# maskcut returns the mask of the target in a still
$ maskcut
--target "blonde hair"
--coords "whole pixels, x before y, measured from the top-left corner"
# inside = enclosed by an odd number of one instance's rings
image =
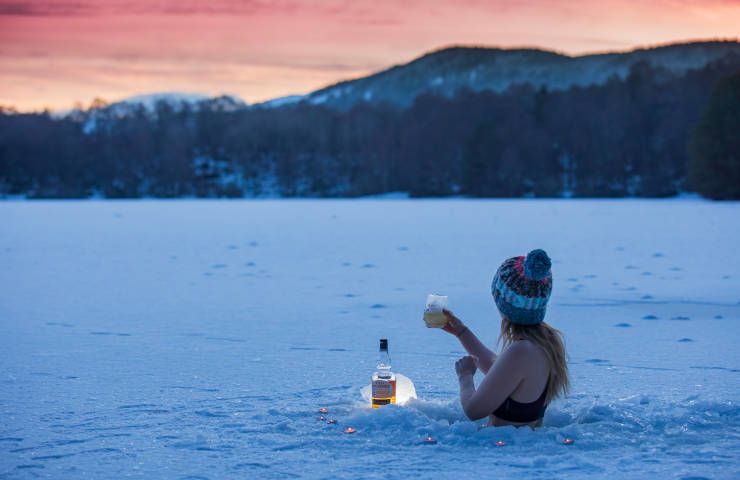
[[[549,366],[549,377],[547,388],[546,403],[569,392],[570,384],[565,347],[562,333],[545,322],[535,325],[520,325],[511,322],[506,316],[502,316],[501,329],[498,340],[504,349],[517,340],[528,340],[538,346],[546,356]]]

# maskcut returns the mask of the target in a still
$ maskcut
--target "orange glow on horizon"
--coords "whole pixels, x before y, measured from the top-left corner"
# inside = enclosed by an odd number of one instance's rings
[[[70,108],[76,101],[88,104],[97,97],[113,101],[132,95],[162,91],[198,92],[210,95],[234,94],[251,103],[291,94],[301,94],[349,78],[359,77],[412,59],[431,50],[454,44],[508,47],[531,46],[575,54],[609,51],[698,39],[737,39],[740,35],[740,2],[732,0],[658,0],[646,3],[635,0],[574,1],[442,0],[411,0],[402,3],[386,0],[344,2],[337,0],[259,0],[163,1],[123,0],[64,2],[58,0],[0,1],[0,104],[25,110]]]

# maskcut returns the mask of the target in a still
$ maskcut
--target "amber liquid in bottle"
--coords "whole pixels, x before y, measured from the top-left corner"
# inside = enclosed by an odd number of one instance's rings
[[[372,377],[372,399],[371,404],[372,408],[378,408],[383,405],[392,404],[396,404],[396,380],[395,375],[391,372],[390,357],[388,350],[388,343],[387,339],[380,339],[380,358],[375,372]]]

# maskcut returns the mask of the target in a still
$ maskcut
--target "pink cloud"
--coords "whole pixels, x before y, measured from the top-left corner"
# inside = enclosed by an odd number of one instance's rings
[[[699,38],[737,38],[740,21],[740,2],[724,0],[657,0],[651,3],[636,0],[570,1],[498,0],[408,0],[401,2],[390,0],[212,0],[208,1],[176,0],[154,2],[138,0],[0,1],[0,101],[31,109],[43,105],[62,107],[97,96],[116,98],[147,91],[177,88],[208,93],[233,92],[252,102],[286,94],[306,92],[343,79],[355,77],[412,59],[425,52],[452,44],[503,46],[536,46],[571,53],[613,50]]]

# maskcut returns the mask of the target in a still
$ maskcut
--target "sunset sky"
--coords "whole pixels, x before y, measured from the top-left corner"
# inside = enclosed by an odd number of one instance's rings
[[[0,0],[0,105],[12,105],[22,110],[70,108],[76,100],[87,104],[96,96],[112,101],[136,94],[164,91],[198,92],[211,95],[233,93],[250,103],[290,94],[304,93],[340,80],[361,76],[398,63],[406,62],[428,51],[453,44],[469,44],[506,47],[535,46],[573,54],[618,50],[693,39],[732,38],[740,37],[740,0],[454,0],[206,0]]]

